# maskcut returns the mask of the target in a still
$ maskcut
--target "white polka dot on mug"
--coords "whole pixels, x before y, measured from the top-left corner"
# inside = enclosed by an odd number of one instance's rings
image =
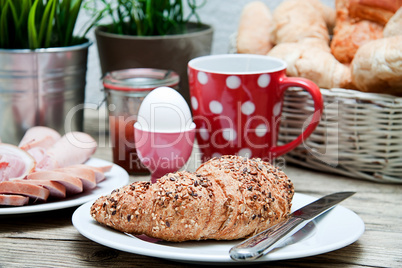
[[[240,87],[241,83],[241,81],[239,77],[237,76],[229,76],[226,80],[226,84],[228,88],[232,89],[236,89]]]
[[[198,82],[204,85],[208,83],[208,78],[207,74],[203,72],[199,72],[197,78]]]
[[[221,103],[218,101],[214,100],[209,103],[209,108],[211,112],[215,114],[219,114],[222,113],[223,109],[223,107]]]
[[[255,112],[255,107],[254,103],[250,101],[246,101],[246,102],[242,104],[241,109],[242,113],[246,115],[250,115]]]
[[[197,98],[193,96],[192,98],[191,96],[191,104],[193,109],[196,110],[198,109],[198,102]]]

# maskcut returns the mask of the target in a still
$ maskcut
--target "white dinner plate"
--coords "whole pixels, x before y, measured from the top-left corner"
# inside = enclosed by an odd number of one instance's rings
[[[100,166],[113,165],[112,169],[109,172],[105,173],[106,179],[98,184],[97,187],[89,191],[84,192],[80,194],[74,195],[64,199],[56,201],[50,201],[45,203],[28,205],[24,206],[16,207],[0,207],[0,215],[22,214],[29,213],[49,211],[54,210],[78,206],[96,198],[102,195],[108,194],[113,190],[122,186],[126,185],[129,181],[129,175],[124,169],[119,166],[107,161],[100,159],[94,158],[90,158],[86,163],[87,165],[94,166]]]
[[[226,264],[232,262],[249,264],[249,262],[237,262],[231,259],[228,252],[230,248],[242,240],[230,241],[217,241],[213,240],[184,242],[178,243],[162,241],[151,242],[152,238],[148,241],[116,231],[114,229],[107,227],[101,225],[91,218],[89,211],[93,202],[89,202],[79,207],[74,213],[72,219],[73,224],[80,233],[89,239],[105,246],[127,252],[177,261],[189,263],[216,264]],[[350,210],[344,207],[338,205],[328,212],[314,220],[304,228],[294,235],[293,240],[288,242],[286,246],[273,250],[268,254],[258,259],[251,262],[263,262],[290,259],[311,256],[332,251],[346,246],[356,241],[363,233],[365,228],[364,223],[360,217]],[[292,209],[295,210],[317,199],[307,195],[296,193],[294,197]]]

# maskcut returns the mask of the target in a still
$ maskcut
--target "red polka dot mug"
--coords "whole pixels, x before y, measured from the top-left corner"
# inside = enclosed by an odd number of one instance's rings
[[[237,54],[224,54],[199,57],[192,60],[188,63],[189,84],[193,116],[193,120],[197,126],[196,135],[198,145],[201,152],[203,161],[215,157],[228,154],[250,157],[258,157],[269,161],[293,149],[309,137],[319,123],[323,109],[322,95],[318,86],[311,81],[303,78],[286,76],[286,63],[280,59],[261,55]],[[310,121],[305,123],[306,127],[296,139],[284,145],[277,145],[284,93],[290,87],[300,87],[310,93],[313,99],[315,111]]]

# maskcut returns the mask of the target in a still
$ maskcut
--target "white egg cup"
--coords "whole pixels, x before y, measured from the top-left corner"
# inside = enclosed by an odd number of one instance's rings
[[[194,142],[196,125],[193,123],[186,129],[179,131],[175,131],[163,132],[143,130],[138,122],[134,124],[135,144],[140,161],[151,171],[151,182],[154,183],[160,178],[166,174],[180,170],[187,162],[192,152]]]

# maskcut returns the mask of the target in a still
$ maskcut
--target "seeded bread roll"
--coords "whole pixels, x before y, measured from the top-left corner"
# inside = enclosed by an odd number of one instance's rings
[[[212,177],[224,192],[226,198],[225,202],[229,209],[227,212],[227,219],[216,239],[222,236],[226,239],[236,239],[255,234],[272,226],[285,219],[288,215],[291,209],[291,203],[294,192],[293,184],[285,174],[271,165],[259,159],[249,159],[237,156],[224,156],[220,158],[214,158],[201,165],[195,172],[203,177]]]
[[[291,203],[294,193],[293,185],[286,175],[269,164],[257,159],[250,159],[234,156],[225,156],[218,159],[214,158],[202,165],[195,173],[181,172],[167,174],[153,184],[146,182],[136,182],[113,191],[110,195],[101,197],[92,204],[90,213],[95,220],[117,230],[133,234],[144,234],[151,237],[177,242],[191,240],[203,240],[207,239],[226,240],[243,238],[257,233],[285,219],[291,211]]]

